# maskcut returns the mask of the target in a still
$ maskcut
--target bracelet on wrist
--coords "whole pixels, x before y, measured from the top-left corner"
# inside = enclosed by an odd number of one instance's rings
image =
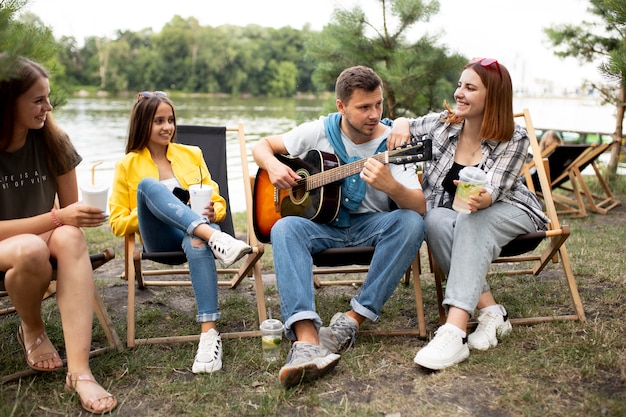
[[[57,228],[63,226],[63,222],[62,224],[58,219],[56,215],[56,209],[54,208],[52,208],[50,213],[53,221]]]

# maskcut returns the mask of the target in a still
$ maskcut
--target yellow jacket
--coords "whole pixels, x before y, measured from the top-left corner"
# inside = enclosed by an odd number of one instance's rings
[[[136,195],[139,182],[145,177],[159,178],[158,169],[147,147],[138,151],[133,151],[125,155],[121,160],[116,163],[112,190],[109,200],[110,216],[109,220],[112,232],[117,236],[124,236],[138,231],[137,200]],[[226,216],[226,201],[219,193],[219,186],[211,178],[200,148],[176,143],[169,143],[166,158],[171,162],[173,171],[182,188],[188,189],[190,184],[200,184],[200,169],[202,173],[202,183],[213,187],[213,193],[212,197],[216,216],[216,223],[221,222]]]

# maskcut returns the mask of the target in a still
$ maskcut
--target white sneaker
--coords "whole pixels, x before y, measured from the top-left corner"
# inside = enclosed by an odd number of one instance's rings
[[[415,363],[429,369],[436,370],[441,370],[461,362],[468,358],[470,353],[467,344],[467,338],[462,338],[451,329],[442,326],[435,332],[435,336],[425,347],[418,351],[414,359]]]
[[[477,319],[479,323],[475,331],[468,336],[468,344],[471,349],[484,350],[497,346],[498,342],[498,337],[501,338],[510,334],[512,330],[512,325],[508,319],[508,315],[503,315],[490,311],[483,313],[481,313]]]
[[[201,373],[210,373],[218,371],[222,368],[222,346],[220,334],[214,329],[211,329],[207,332],[201,333],[200,340],[192,369],[192,372],[196,374]]]
[[[226,233],[218,231],[213,234],[208,242],[211,249],[216,258],[227,268],[228,267],[240,259],[245,255],[252,252],[252,248],[244,242],[234,238]]]

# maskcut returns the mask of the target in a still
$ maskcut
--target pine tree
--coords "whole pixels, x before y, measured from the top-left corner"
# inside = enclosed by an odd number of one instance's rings
[[[0,80],[10,75],[14,70],[15,61],[19,57],[25,57],[40,63],[48,70],[59,67],[56,55],[58,48],[51,29],[42,24],[39,18],[29,13],[19,14],[28,3],[28,0],[0,0]],[[64,100],[57,97],[64,96],[63,92],[57,92],[56,104]]]
[[[544,30],[555,48],[555,55],[561,57],[575,57],[581,61],[592,62],[598,59],[602,60],[599,70],[604,76],[606,83],[602,85],[592,84],[595,89],[600,92],[603,100],[614,105],[616,109],[616,122],[613,136],[616,144],[612,148],[611,157],[607,167],[609,178],[617,173],[617,168],[621,146],[617,144],[622,142],[622,135],[626,104],[626,0],[590,0],[591,7],[587,10],[599,19],[592,21],[584,21],[579,25],[572,25],[568,24]]]

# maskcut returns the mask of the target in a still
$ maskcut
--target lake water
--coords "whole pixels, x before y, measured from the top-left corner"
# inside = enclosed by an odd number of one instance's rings
[[[303,121],[312,120],[327,112],[327,101],[315,99],[202,98],[191,97],[174,99],[178,124],[235,126],[242,122],[246,133],[249,171],[253,176],[258,170],[250,155],[251,148],[261,137],[285,132]],[[130,112],[135,99],[87,98],[71,98],[66,105],[54,111],[55,120],[69,135],[84,161],[77,168],[79,182],[91,182],[92,165],[102,161],[95,169],[96,182],[112,183],[115,162],[123,156]],[[525,108],[530,110],[535,128],[574,131],[612,132],[614,128],[614,109],[609,106],[601,106],[596,99],[515,98],[515,111]],[[231,197],[231,208],[233,212],[244,211],[245,205],[241,167],[238,158],[229,162],[229,185]],[[237,139],[233,136],[233,147]]]

